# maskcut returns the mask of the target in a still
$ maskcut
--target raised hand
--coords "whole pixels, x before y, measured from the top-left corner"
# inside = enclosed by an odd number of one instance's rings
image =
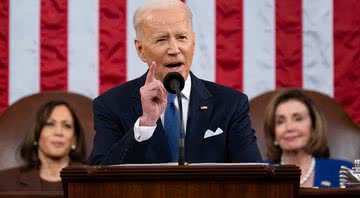
[[[155,62],[152,62],[151,66],[150,66],[144,86],[140,87],[141,102],[142,106],[143,114],[140,118],[140,126],[155,126],[157,121],[161,115],[165,110],[167,102],[167,92],[163,85],[161,81],[160,81],[155,78],[155,72],[157,66]]]

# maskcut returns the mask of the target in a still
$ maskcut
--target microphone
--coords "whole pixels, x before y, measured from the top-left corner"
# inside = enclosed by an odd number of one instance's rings
[[[164,78],[163,83],[166,90],[170,93],[176,94],[179,108],[180,118],[180,127],[179,131],[180,135],[179,142],[179,149],[178,164],[181,165],[185,165],[185,135],[183,119],[182,101],[181,98],[181,91],[184,87],[185,83],[185,81],[183,77],[180,73],[176,72],[169,72]]]
[[[180,92],[184,87],[185,81],[183,77],[180,73],[176,72],[169,72],[164,78],[163,83],[167,91],[173,94]]]

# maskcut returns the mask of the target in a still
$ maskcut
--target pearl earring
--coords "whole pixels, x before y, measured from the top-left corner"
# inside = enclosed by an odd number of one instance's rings
[[[37,143],[39,142],[35,141],[33,142],[33,146],[37,146],[39,144]]]
[[[76,150],[76,145],[72,145],[71,148],[72,150]]]
[[[274,144],[275,146],[279,146],[279,144],[277,140],[274,140]]]

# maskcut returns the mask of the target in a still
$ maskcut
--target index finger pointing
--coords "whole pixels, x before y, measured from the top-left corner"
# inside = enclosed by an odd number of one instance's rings
[[[157,66],[155,62],[155,61],[153,61],[150,66],[149,69],[146,79],[145,85],[146,84],[151,82],[155,79],[155,75],[156,67]]]

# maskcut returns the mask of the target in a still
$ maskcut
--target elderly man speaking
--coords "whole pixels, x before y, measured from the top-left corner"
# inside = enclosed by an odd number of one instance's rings
[[[89,158],[90,164],[156,163],[177,162],[179,153],[178,146],[179,130],[173,130],[171,126],[180,127],[175,118],[171,115],[179,111],[179,106],[175,101],[179,95],[181,99],[185,137],[184,155],[186,163],[197,163],[258,162],[262,161],[256,142],[255,132],[252,128],[248,113],[249,109],[247,96],[233,89],[197,78],[190,70],[193,58],[195,45],[195,34],[192,29],[192,15],[190,9],[183,2],[175,0],[149,1],[137,9],[133,19],[136,36],[134,43],[139,57],[149,68],[146,74],[136,79],[115,87],[93,100],[94,122],[96,133],[94,140],[93,150]],[[164,77],[171,72],[178,72],[185,80],[184,87],[178,96],[168,93],[163,84]]]

